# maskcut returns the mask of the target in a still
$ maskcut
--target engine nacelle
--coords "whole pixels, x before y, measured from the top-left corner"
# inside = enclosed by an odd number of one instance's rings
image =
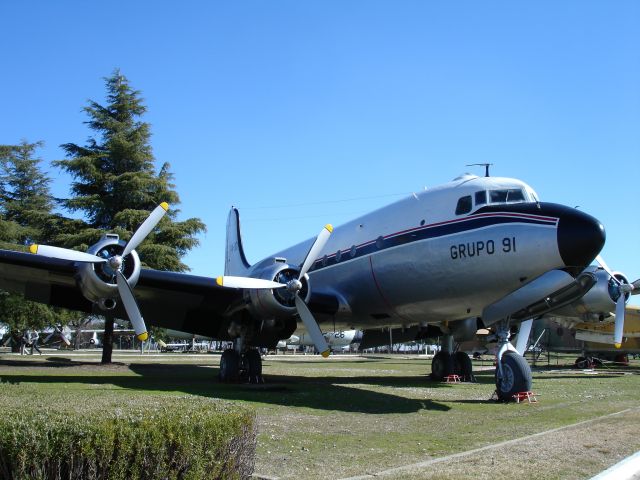
[[[116,299],[119,297],[115,273],[107,261],[102,263],[78,263],[78,283],[82,293],[88,300],[96,304],[104,310],[113,309],[116,305]],[[87,252],[106,259],[122,253],[126,244],[116,234],[106,234],[98,242],[90,247]],[[127,279],[129,284],[132,288],[136,285],[140,274],[140,261],[137,252],[133,251],[122,259],[122,272]]]
[[[621,293],[618,283],[611,278],[608,273],[598,268],[593,272],[596,276],[596,283],[582,298],[575,302],[554,312],[554,315],[563,315],[577,317],[584,321],[602,321],[612,315],[616,308],[616,303]],[[623,283],[629,283],[625,275],[619,272],[613,272],[616,279]],[[627,292],[625,301],[629,300],[630,294]]]
[[[285,287],[277,289],[251,289],[245,290],[245,301],[247,302],[250,313],[256,318],[264,320],[289,318],[296,314],[295,301],[295,297],[296,293]],[[297,279],[300,271],[299,267],[278,262],[252,273],[252,277],[259,278],[285,284]],[[307,274],[301,279],[302,287],[297,295],[307,303],[310,297],[309,278]]]

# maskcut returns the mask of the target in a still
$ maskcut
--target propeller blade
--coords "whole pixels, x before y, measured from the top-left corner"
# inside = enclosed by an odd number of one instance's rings
[[[57,333],[57,330],[53,329],[55,330],[45,337],[45,338],[42,343],[45,344],[47,344],[52,337]]]
[[[33,244],[29,247],[29,251],[33,254],[64,260],[79,262],[100,263],[106,262],[106,259],[97,256],[92,254],[59,247]]]
[[[127,244],[121,256],[124,257],[129,254],[138,247],[151,231],[152,231],[168,210],[169,206],[166,202],[163,202],[155,208],[135,232]]]
[[[253,289],[273,289],[286,287],[286,284],[283,284],[263,279],[248,277],[226,276],[218,276],[215,282],[220,286],[228,288]]]
[[[515,347],[519,354],[524,356],[532,327],[533,319],[532,319],[521,322],[519,331],[517,335],[517,341]]]
[[[310,267],[311,267],[326,244],[333,230],[332,224],[327,224],[319,234],[314,242],[307,255],[302,265],[298,279],[299,281],[306,274]]]
[[[330,350],[326,341],[313,315],[303,300],[297,294],[295,297],[295,304],[298,312],[316,348],[324,358],[328,357],[330,353]]]
[[[632,293],[632,295],[640,294],[640,279],[638,279],[632,283],[634,290],[630,293]]]
[[[125,276],[118,270],[116,273],[118,290],[125,309],[136,334],[137,338],[141,341],[147,340],[148,334],[144,321],[139,309],[131,288]]]
[[[67,337],[63,332],[64,331],[60,331],[59,334],[62,340],[65,344],[65,345],[70,346],[71,344],[70,340]]]
[[[614,330],[614,344],[617,349],[621,347],[624,330],[625,304],[625,295],[621,292],[620,296],[616,303],[615,319]]]
[[[608,266],[604,260],[599,254],[596,258],[596,261],[610,276],[612,278],[618,283],[620,283],[616,277],[615,276],[613,272]]]

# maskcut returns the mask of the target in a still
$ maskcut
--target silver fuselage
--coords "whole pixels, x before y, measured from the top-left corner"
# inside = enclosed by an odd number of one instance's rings
[[[574,215],[567,207],[539,203],[533,188],[518,180],[503,178],[481,178],[468,176],[437,188],[421,192],[335,228],[331,237],[309,274],[312,292],[331,294],[343,300],[348,309],[333,319],[338,329],[401,326],[419,323],[438,323],[480,316],[484,308],[550,270],[565,268],[567,263],[560,253],[558,226],[562,214]],[[473,205],[470,212],[456,215],[457,202],[466,195],[475,198],[476,192],[518,188],[525,196],[519,203],[502,202]],[[285,259],[291,265],[302,262],[312,243],[311,239],[273,255]]]

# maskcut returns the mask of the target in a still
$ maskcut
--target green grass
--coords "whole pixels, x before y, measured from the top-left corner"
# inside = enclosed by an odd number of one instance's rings
[[[567,368],[551,372],[535,371],[533,389],[540,394],[540,403],[531,405],[501,404],[489,400],[494,388],[492,370],[476,372],[479,383],[452,385],[429,381],[430,361],[423,358],[398,356],[358,357],[338,357],[327,360],[309,356],[268,357],[264,362],[265,385],[224,385],[217,382],[218,355],[194,357],[174,354],[160,357],[114,357],[124,364],[105,367],[97,365],[98,357],[75,357],[71,362],[55,357],[20,357],[4,355],[0,358],[0,381],[21,385],[20,392],[12,399],[12,389],[2,388],[3,401],[29,402],[28,398],[63,391],[68,402],[92,409],[92,398],[106,397],[112,400],[153,395],[189,395],[227,400],[251,406],[257,411],[259,428],[256,473],[283,478],[335,478],[379,471],[520,437],[638,406],[639,364],[619,371],[603,370],[597,375],[584,375]],[[628,436],[624,422],[607,440],[614,446],[600,454],[609,465],[615,463],[622,454],[640,449],[637,432]],[[561,456],[555,464],[546,465],[548,478],[556,478],[567,459]],[[510,478],[500,469],[492,468],[493,478]],[[590,472],[595,473],[608,465],[592,465]],[[419,473],[418,478],[430,478]]]

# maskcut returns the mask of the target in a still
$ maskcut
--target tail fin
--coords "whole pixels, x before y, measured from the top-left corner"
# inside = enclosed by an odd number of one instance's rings
[[[240,228],[239,211],[234,207],[232,207],[228,217],[227,228],[227,236],[225,262],[225,275],[244,276],[250,267],[245,255],[242,243]]]

